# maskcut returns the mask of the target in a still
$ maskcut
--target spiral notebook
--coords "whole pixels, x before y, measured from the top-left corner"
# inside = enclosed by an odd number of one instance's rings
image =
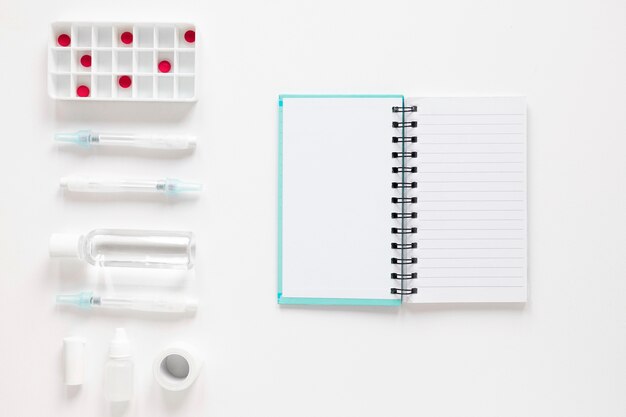
[[[403,303],[478,302],[525,302],[527,295],[526,126],[526,101],[521,97],[406,98],[401,95],[322,96],[306,95],[282,95],[279,99],[278,290],[278,303],[285,304],[396,305]]]

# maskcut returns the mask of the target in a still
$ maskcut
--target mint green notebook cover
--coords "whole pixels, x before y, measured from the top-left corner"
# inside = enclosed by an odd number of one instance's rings
[[[328,305],[393,306],[399,306],[402,302],[402,298],[392,299],[360,298],[319,298],[297,297],[289,297],[283,296],[283,179],[283,128],[284,124],[283,115],[283,105],[284,99],[311,98],[341,99],[344,98],[372,99],[381,98],[397,98],[401,100],[402,105],[404,105],[404,95],[309,95],[286,94],[279,96],[278,109],[279,113],[278,142],[278,235],[277,261],[278,263],[278,289],[277,300],[280,305]]]

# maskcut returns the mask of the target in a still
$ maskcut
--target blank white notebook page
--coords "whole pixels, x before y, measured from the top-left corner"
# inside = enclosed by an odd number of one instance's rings
[[[282,108],[282,243],[282,297],[350,299],[399,299],[390,293],[392,283],[390,279],[392,251],[390,247],[391,237],[390,201],[392,194],[391,154],[392,116],[391,107],[402,105],[401,98],[297,98],[284,97]]]
[[[419,153],[413,164],[417,166],[417,218],[411,222],[418,228],[416,238],[418,246],[413,252],[418,260],[417,268],[418,278],[409,285],[418,288],[418,293],[404,299],[409,302],[524,302],[527,297],[526,105],[525,99],[516,97],[494,98],[416,98],[407,100],[409,105],[417,105],[417,112],[406,114],[418,122],[418,127],[409,132],[418,136],[418,142],[410,146]]]

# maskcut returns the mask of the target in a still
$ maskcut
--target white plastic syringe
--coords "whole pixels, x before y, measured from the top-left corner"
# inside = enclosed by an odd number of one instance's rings
[[[101,307],[128,310],[155,312],[182,313],[194,313],[197,309],[197,301],[189,299],[174,299],[158,297],[124,297],[102,296],[96,296],[90,291],[84,291],[76,294],[62,295],[57,295],[56,300],[57,304],[74,305],[83,308]]]
[[[73,192],[102,193],[122,193],[126,192],[135,193],[162,193],[168,195],[176,195],[181,193],[198,192],[202,191],[202,184],[182,181],[174,178],[150,179],[123,179],[111,177],[96,177],[74,176],[69,176],[60,178],[60,187],[65,190]]]
[[[55,134],[54,139],[59,142],[71,143],[86,147],[95,146],[122,146],[140,148],[160,149],[167,150],[181,150],[194,149],[196,145],[196,136],[174,135],[157,135],[113,133],[97,133],[90,130],[81,130],[73,133],[59,133]]]

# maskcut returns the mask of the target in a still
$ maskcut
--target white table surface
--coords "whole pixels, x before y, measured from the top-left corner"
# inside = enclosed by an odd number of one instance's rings
[[[0,352],[3,371],[0,380],[0,415],[5,416],[292,416],[616,416],[626,414],[626,163],[626,49],[626,3],[622,1],[461,0],[376,2],[334,0],[205,2],[195,1],[51,1],[27,2],[0,0],[1,96],[0,201]],[[525,305],[424,305],[399,308],[279,307],[276,303],[276,194],[277,98],[278,93],[402,93],[408,95],[527,95],[529,112],[529,302]],[[197,25],[201,72],[200,100],[196,105],[56,102],[46,96],[46,43],[51,20],[194,21]],[[147,271],[141,277],[49,261],[46,243],[51,232],[82,231],[105,226],[194,230],[197,235],[197,267],[189,277],[175,281]],[[157,199],[67,198],[58,191],[58,177],[72,173],[121,173],[131,176],[169,175],[203,180],[207,189],[200,199],[175,203]],[[86,288],[120,292],[195,293],[202,303],[195,318],[178,320],[100,313],[82,314],[53,307],[55,293]],[[52,146],[52,133],[88,127],[116,131],[191,133],[201,136],[196,153],[183,159],[110,152],[79,152]],[[111,409],[103,399],[102,376],[109,340],[118,325],[126,328],[135,348],[136,394],[128,409]],[[207,361],[202,374],[188,392],[174,395],[163,392],[151,377],[151,361],[162,346],[181,339],[198,347]],[[79,334],[88,339],[88,367],[84,386],[68,391],[62,383],[61,338]]]

